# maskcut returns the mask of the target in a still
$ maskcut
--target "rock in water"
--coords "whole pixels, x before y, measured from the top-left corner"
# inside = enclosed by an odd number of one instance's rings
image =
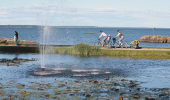
[[[157,36],[153,35],[155,36],[144,36],[139,39],[140,42],[145,42],[158,43],[170,43],[170,37],[162,36]]]
[[[14,39],[8,38],[0,38],[0,43],[8,43],[6,44],[11,43],[15,43]],[[30,41],[22,40],[18,40],[18,43],[21,44],[38,44],[38,42]]]

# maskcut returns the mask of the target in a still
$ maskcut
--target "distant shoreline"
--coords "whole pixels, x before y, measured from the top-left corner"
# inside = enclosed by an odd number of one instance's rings
[[[46,27],[42,25],[43,26],[39,25],[0,25],[0,28],[37,28]],[[93,26],[50,26],[48,27],[57,28],[97,28],[99,27]]]
[[[107,27],[93,26],[51,26],[49,27],[56,28],[120,28],[118,29],[127,28],[131,28],[134,29],[132,28],[137,29],[151,29],[153,28],[145,27]],[[44,25],[40,26],[42,25],[0,25],[0,28],[39,28],[44,27]],[[170,28],[155,28],[158,29],[170,29]]]

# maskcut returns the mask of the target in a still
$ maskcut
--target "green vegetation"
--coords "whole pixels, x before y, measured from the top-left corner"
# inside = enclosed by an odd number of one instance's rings
[[[96,46],[91,46],[87,44],[81,43],[79,44],[74,45],[76,46],[67,46],[61,45],[57,46],[57,45],[51,47],[53,47],[52,51],[51,48],[49,52],[47,49],[46,53],[61,54],[82,55],[80,56],[101,56],[118,57],[128,58],[137,59],[170,59],[170,51],[152,50],[129,50],[121,49],[123,50],[117,49],[101,49],[100,47]],[[17,53],[15,52],[33,53],[39,53],[39,48],[35,46],[35,47],[17,46],[0,46],[0,52],[10,52]],[[163,48],[147,47],[143,47],[141,48],[154,49],[170,49],[170,48]]]
[[[81,43],[76,45],[72,48],[54,48],[53,53],[64,54],[80,55],[85,56],[102,56],[119,57],[123,57],[135,59],[170,59],[170,51],[161,51],[153,50],[155,51],[151,50],[121,50],[105,49],[100,49],[99,47],[91,46],[90,46],[86,44]]]
[[[141,48],[152,49],[170,49],[170,48],[157,47],[143,47]]]
[[[84,56],[99,55],[98,53],[100,53],[100,51],[99,47],[90,46],[90,45],[82,43],[78,44],[77,44],[72,48],[64,48],[66,47],[58,48],[54,48],[53,53],[66,54],[80,55]]]

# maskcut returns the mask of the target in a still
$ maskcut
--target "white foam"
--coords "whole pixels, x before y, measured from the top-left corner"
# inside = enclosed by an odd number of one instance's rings
[[[107,71],[105,73],[107,74],[112,73]]]
[[[49,75],[60,74],[62,72],[58,71],[54,71],[48,72],[44,71],[40,71],[38,72],[34,72],[34,75]]]
[[[88,76],[90,75],[86,74],[74,74],[73,76],[77,77]]]

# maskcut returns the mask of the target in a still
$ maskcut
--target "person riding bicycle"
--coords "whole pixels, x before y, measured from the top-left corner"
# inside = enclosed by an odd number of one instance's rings
[[[111,39],[111,35],[109,34],[107,39],[106,40],[107,45],[109,43]]]
[[[101,35],[99,36],[98,41],[103,35],[104,37],[104,39],[102,41],[102,46],[104,46],[104,43],[107,38],[107,35],[102,31],[100,31]]]
[[[115,37],[115,38],[120,37],[119,42],[119,46],[121,46],[121,43],[124,38],[121,32],[119,30],[117,31],[118,35],[116,36]]]

